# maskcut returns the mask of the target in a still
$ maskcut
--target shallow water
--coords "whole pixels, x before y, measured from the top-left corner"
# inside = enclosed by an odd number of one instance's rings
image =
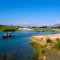
[[[11,35],[14,37],[7,39],[2,39],[3,34],[7,33],[5,32],[0,32],[0,56],[6,55],[8,60],[34,60],[32,58],[32,54],[34,50],[32,46],[29,44],[30,40],[29,38],[33,35],[43,34],[47,34],[60,33],[56,31],[43,31],[45,32],[39,31],[40,32],[34,31],[17,31],[15,32],[11,32]]]

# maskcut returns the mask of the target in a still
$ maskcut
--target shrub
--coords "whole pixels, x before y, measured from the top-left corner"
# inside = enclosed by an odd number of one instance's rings
[[[33,58],[33,60],[39,60],[39,58],[42,54],[46,53],[45,52],[44,48],[41,47],[44,47],[39,44],[41,43],[32,42],[31,44],[35,49],[32,56]]]
[[[52,42],[50,38],[45,39],[47,40],[47,43],[51,43]]]
[[[58,38],[55,40],[59,41],[60,39]]]
[[[58,41],[55,43],[55,47],[60,50],[60,41]]]

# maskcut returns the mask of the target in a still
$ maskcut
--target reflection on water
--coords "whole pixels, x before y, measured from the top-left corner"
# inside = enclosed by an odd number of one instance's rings
[[[5,32],[0,32],[0,59],[3,60],[5,60],[7,57],[7,60],[33,60],[32,57],[31,57],[34,50],[30,44],[29,45],[30,39],[29,41],[30,36],[34,35],[43,34],[51,34],[55,31],[43,31],[45,32],[39,31],[40,32],[34,31],[18,31],[14,32],[11,32],[11,33],[13,37],[8,39],[2,39],[2,37]],[[57,33],[59,32],[54,32]],[[4,56],[4,59],[3,58]]]

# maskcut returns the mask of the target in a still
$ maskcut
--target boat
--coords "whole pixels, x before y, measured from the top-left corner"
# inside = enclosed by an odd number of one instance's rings
[[[10,38],[11,36],[10,32],[8,33],[3,35],[3,38]]]

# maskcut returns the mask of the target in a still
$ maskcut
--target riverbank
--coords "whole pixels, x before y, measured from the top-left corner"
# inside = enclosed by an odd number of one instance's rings
[[[53,30],[53,28],[47,27],[28,27],[35,30]]]
[[[58,38],[59,40],[60,38],[60,34],[47,34],[43,35],[33,36],[30,38],[32,43],[33,40],[33,42],[37,41],[35,42],[39,43],[43,45],[47,43],[47,39],[50,39],[52,43],[53,42],[56,42]]]
[[[20,28],[17,30],[29,31],[33,30],[35,29],[27,28]]]
[[[19,27],[17,26],[10,26],[4,25],[0,25],[0,31],[5,31],[3,32],[11,31],[15,31],[19,29]]]
[[[60,29],[54,29],[52,30],[59,31],[60,33]]]
[[[60,27],[51,27],[44,26],[40,27],[27,27],[35,30],[55,30],[60,29]]]
[[[58,52],[60,52],[60,34],[45,34],[45,35],[38,35],[38,36],[33,36],[30,38],[30,42],[32,46],[35,48],[35,52],[34,53],[36,53],[35,56],[39,55],[37,58],[38,58],[38,60],[41,60],[42,59],[42,60],[55,60],[57,59],[60,60],[60,53],[58,54]],[[38,51],[38,53],[36,53]],[[49,54],[48,52],[50,52]],[[55,58],[53,58],[54,56]],[[37,48],[39,48],[37,49]],[[40,51],[41,51],[41,52]],[[40,53],[39,52],[40,52]],[[39,53],[39,54],[38,54]],[[40,55],[39,54],[40,54]],[[52,55],[52,56],[51,56]]]

